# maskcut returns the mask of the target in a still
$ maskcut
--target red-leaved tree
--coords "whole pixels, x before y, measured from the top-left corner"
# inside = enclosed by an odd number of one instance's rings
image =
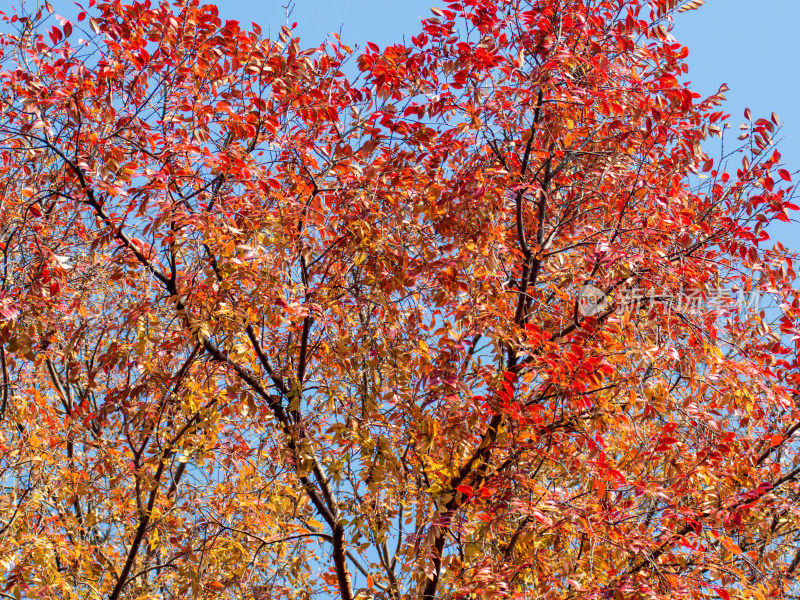
[[[721,105],[724,90],[705,100],[684,85],[687,49],[669,35],[672,13],[698,5],[672,0],[462,0],[434,10],[409,43],[353,53],[336,35],[324,46],[305,49],[286,27],[274,40],[220,17],[211,4],[97,0],[70,22],[43,10],[6,17],[0,44],[0,247],[3,273],[0,294],[0,597],[61,600],[514,598],[559,600],[753,599],[796,596],[800,538],[798,312],[793,253],[769,240],[769,223],[791,218],[793,186],[772,141],[778,119],[748,119],[737,142]]]

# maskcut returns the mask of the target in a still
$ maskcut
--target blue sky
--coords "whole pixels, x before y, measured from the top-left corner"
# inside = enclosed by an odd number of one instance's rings
[[[727,112],[732,113],[731,122],[735,126],[743,121],[743,111],[746,105],[751,108],[754,116],[768,116],[772,110],[780,115],[784,138],[780,151],[792,171],[800,167],[800,104],[796,96],[800,90],[800,33],[797,28],[800,21],[800,0],[706,0],[706,4],[698,10],[680,15],[674,35],[689,48],[690,79],[699,93],[710,94],[722,81],[729,85]]]
[[[779,115],[782,128],[777,136],[779,148],[788,169],[793,172],[800,169],[800,65],[800,30],[800,0],[706,0],[706,4],[698,10],[685,13],[679,17],[673,34],[689,48],[689,79],[698,93],[711,94],[723,81],[731,87],[724,108],[731,116],[730,120],[734,132],[743,120],[744,107],[751,107],[753,118],[768,116],[773,110]],[[772,237],[795,251],[800,251],[800,224],[775,223],[769,230]],[[794,183],[800,183],[799,173],[793,177]]]

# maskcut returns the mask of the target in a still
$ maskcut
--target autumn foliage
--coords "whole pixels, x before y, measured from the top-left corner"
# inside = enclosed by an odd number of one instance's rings
[[[38,12],[7,14],[0,44],[0,248],[1,254],[0,597],[22,599],[427,599],[505,598],[561,600],[754,599],[794,597],[800,555],[800,422],[796,256],[769,238],[769,223],[792,215],[793,177],[772,145],[779,119],[734,118],[723,111],[723,92],[704,99],[687,87],[686,49],[669,35],[673,13],[700,4],[663,0],[462,0],[434,10],[405,44],[354,52],[333,34],[325,45],[306,49],[287,27],[272,40],[192,0],[155,4],[100,0],[68,22],[47,4]]]

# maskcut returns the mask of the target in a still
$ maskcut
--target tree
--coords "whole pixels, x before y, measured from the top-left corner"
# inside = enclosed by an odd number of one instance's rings
[[[719,142],[720,158],[706,154],[712,138],[729,139],[723,92],[703,100],[684,84],[687,50],[669,35],[672,13],[701,4],[657,0],[468,0],[435,10],[410,43],[356,54],[335,35],[327,45],[304,50],[287,27],[272,41],[192,0],[157,4],[99,0],[70,22],[43,10],[5,18],[0,78],[2,155],[0,332],[2,368],[0,535],[3,597],[75,599],[237,598],[432,598],[660,599],[791,597],[800,556],[798,363],[798,307],[793,253],[768,239],[768,223],[789,220],[794,187],[772,142],[779,121],[749,117],[733,150]]]

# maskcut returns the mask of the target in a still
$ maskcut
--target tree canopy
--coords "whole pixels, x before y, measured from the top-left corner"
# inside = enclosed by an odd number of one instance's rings
[[[127,3],[97,0],[68,22],[50,7],[6,15],[0,45],[0,256],[2,263],[0,298],[0,597],[22,599],[414,599],[678,600],[796,598],[800,553],[797,256],[768,237],[771,221],[790,221],[795,187],[773,144],[779,118],[731,118],[722,107],[725,88],[705,99],[685,85],[687,49],[670,36],[672,15],[703,3],[672,0],[464,0],[437,7],[405,44],[352,50],[336,34],[320,47],[305,48],[287,26],[272,40],[194,0]]]

